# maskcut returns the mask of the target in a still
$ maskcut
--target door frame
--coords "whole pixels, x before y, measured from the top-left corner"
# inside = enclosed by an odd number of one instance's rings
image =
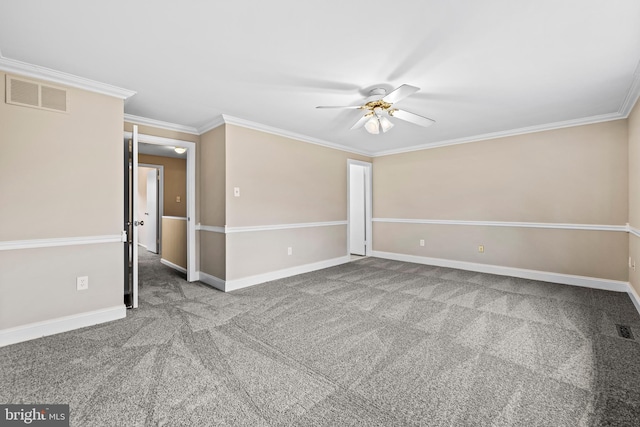
[[[158,254],[161,255],[162,246],[162,222],[164,203],[164,165],[160,165],[143,163],[138,163],[138,167],[142,167],[158,169],[159,177],[159,185],[157,202],[158,204],[158,220],[158,231],[157,236],[158,242],[157,246],[158,250]]]
[[[372,163],[351,159],[347,159],[347,254],[350,255],[350,229],[351,225],[350,212],[350,171],[351,165],[363,166],[365,169],[365,212],[365,238],[366,242],[365,247],[365,256],[371,256],[373,251],[372,215]]]
[[[195,227],[196,211],[196,143],[187,141],[138,133],[138,142],[167,146],[187,148],[187,281],[191,282],[199,280],[196,268],[196,260],[197,256],[196,247],[196,231]],[[125,137],[131,137],[131,132],[124,131]]]

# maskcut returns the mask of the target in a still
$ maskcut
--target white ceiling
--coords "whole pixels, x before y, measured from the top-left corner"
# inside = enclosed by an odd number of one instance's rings
[[[176,147],[170,146],[138,142],[138,149],[140,154],[144,154],[158,156],[185,159],[187,158],[187,152],[180,154],[175,152],[174,149]]]
[[[133,90],[138,93],[125,102],[125,113],[200,129],[221,113],[372,154],[526,128],[538,128],[564,122],[577,123],[624,117],[631,101],[635,101],[634,74],[640,60],[640,0],[542,0],[534,1],[492,0],[341,1],[303,2],[291,0],[253,1],[134,1],[114,0],[99,3],[80,0],[59,0],[47,2],[4,0],[0,3],[0,49],[2,56]],[[386,135],[369,135],[364,129],[348,130],[362,113],[356,110],[316,110],[317,105],[359,105],[372,87],[394,88],[402,84],[418,86],[422,90],[395,106],[435,119],[436,124],[426,129],[392,118],[396,126]]]

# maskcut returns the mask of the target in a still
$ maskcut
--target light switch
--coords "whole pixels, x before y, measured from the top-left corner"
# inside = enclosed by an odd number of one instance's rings
[[[181,198],[180,196],[176,196],[176,202],[179,203],[181,202]]]
[[[234,187],[234,196],[236,197],[240,197],[240,188],[238,187]]]

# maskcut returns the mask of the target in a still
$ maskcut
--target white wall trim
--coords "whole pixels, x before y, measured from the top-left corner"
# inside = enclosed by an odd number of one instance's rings
[[[71,74],[24,62],[4,57],[0,53],[0,70],[10,73],[56,83],[67,86],[73,87],[92,92],[119,98],[124,100],[136,94],[135,91],[130,90],[88,79]]]
[[[206,122],[201,126],[197,128],[198,133],[201,135],[225,124],[224,116],[220,115]]]
[[[210,226],[199,224],[196,225],[196,230],[199,231],[203,231],[219,233],[225,234],[225,227],[217,226]]]
[[[186,268],[180,266],[165,259],[161,258],[161,260],[160,260],[162,264],[176,270],[186,274],[187,272]]]
[[[54,238],[46,239],[35,239],[15,241],[6,241],[0,242],[0,251],[7,250],[27,249],[51,247],[70,246],[92,244],[115,243],[123,243],[123,237],[120,233],[115,235],[92,236],[80,237]]]
[[[636,236],[636,237],[640,237],[640,230],[633,227],[628,224],[627,223],[627,228],[630,234]]]
[[[231,280],[226,280],[224,288],[225,292],[231,291],[259,284],[292,276],[344,264],[350,262],[350,256],[345,256],[297,266],[289,268],[252,276]]]
[[[382,218],[374,218],[373,222],[388,223],[430,224],[447,225],[481,226],[504,227],[537,228],[554,229],[567,229],[582,230],[605,231],[627,232],[630,229],[625,225],[610,225],[588,224],[554,223],[518,222],[490,221],[443,220],[417,219]]]
[[[60,333],[115,320],[125,318],[126,314],[126,308],[123,304],[113,307],[67,316],[45,321],[28,324],[8,329],[0,330],[0,347]]]
[[[626,96],[621,105],[618,111],[622,115],[627,119],[640,96],[640,61],[639,61],[634,72],[633,79]]]
[[[197,129],[193,127],[176,124],[148,118],[124,113],[124,121],[129,123],[147,126],[173,131],[196,135],[199,135]]]
[[[199,271],[199,281],[215,288],[221,291],[225,292],[225,281],[215,276]]]
[[[373,156],[371,152],[360,150],[356,150],[343,145],[330,142],[309,136],[269,126],[243,119],[223,114],[222,116],[224,123],[260,131],[300,141],[335,149],[346,152],[363,155],[368,157]]]
[[[279,230],[303,228],[322,227],[330,226],[347,225],[348,223],[346,219],[342,221],[312,222],[306,223],[282,224],[255,226],[229,227],[225,227],[226,233],[236,233],[247,232],[266,231]]]
[[[162,219],[180,220],[182,220],[186,221],[187,219],[186,217],[172,216],[164,216],[163,214]]]
[[[582,276],[526,269],[452,260],[378,251],[374,251],[372,256],[380,258],[429,265],[500,275],[571,285],[620,292],[628,292],[629,288],[628,282]]]
[[[636,291],[631,284],[629,284],[629,288],[627,292],[630,298],[639,314],[640,314],[640,296]]]
[[[192,147],[192,143],[194,148],[196,143],[188,141],[150,135],[142,134],[138,133],[138,142],[148,143],[152,144],[161,145],[169,145],[179,147],[183,147],[188,149]],[[124,133],[124,138],[128,139],[132,138],[132,132],[126,131]]]
[[[303,228],[322,227],[331,226],[346,225],[349,223],[345,220],[341,221],[314,222],[306,223],[281,224],[254,226],[245,226],[235,227],[223,226],[225,227],[217,226],[210,226],[199,224],[196,226],[196,230],[228,234],[233,233],[280,230]]]
[[[459,138],[455,139],[440,141],[396,149],[379,151],[370,155],[373,157],[377,157],[396,154],[437,148],[454,145],[476,142],[538,132],[592,124],[622,119],[626,118],[623,114],[617,112],[581,118],[558,122],[549,123],[526,127]]]

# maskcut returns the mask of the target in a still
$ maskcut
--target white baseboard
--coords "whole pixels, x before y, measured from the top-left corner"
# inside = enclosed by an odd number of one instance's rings
[[[67,316],[45,321],[33,323],[8,329],[0,330],[0,347],[60,333],[119,319],[126,317],[126,307],[123,305]]]
[[[200,271],[196,273],[199,277],[199,281],[213,287],[218,290],[225,291],[225,281],[215,276]]]
[[[422,264],[459,269],[484,273],[516,277],[534,280],[564,284],[620,292],[628,292],[630,288],[628,282],[566,274],[493,265],[444,259],[377,251],[373,251],[372,256],[380,258]]]
[[[350,257],[349,255],[341,257],[325,260],[319,262],[307,264],[257,275],[242,278],[228,281],[225,284],[225,292],[231,291],[271,281],[296,275],[331,267],[350,262]]]
[[[640,314],[640,296],[634,288],[629,284],[628,294],[639,314]]]
[[[271,281],[296,275],[331,267],[350,262],[350,256],[344,256],[314,263],[306,264],[298,266],[257,275],[226,281],[203,272],[198,272],[200,281],[222,291],[227,292]]]
[[[167,260],[161,258],[161,263],[171,268],[186,274],[187,272],[186,268],[182,267]]]

